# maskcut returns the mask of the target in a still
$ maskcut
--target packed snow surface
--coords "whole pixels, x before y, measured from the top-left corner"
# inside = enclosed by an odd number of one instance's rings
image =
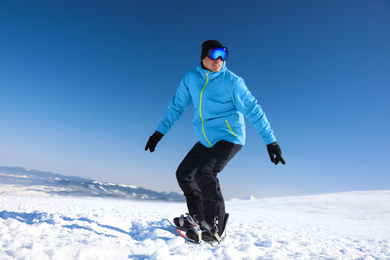
[[[296,197],[228,201],[226,205],[230,218],[227,228],[227,237],[221,244],[216,246],[187,244],[183,238],[176,236],[174,231],[165,218],[170,215],[179,215],[186,212],[185,203],[160,201],[143,201],[119,199],[72,197],[29,197],[6,195],[0,195],[0,259],[179,259],[361,259],[390,259],[390,191],[367,191]]]

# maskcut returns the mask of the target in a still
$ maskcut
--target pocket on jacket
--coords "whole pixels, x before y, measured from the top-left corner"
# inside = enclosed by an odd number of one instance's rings
[[[228,124],[228,120],[225,120],[226,123],[231,133],[236,137],[237,137],[237,136],[232,129],[229,123]]]

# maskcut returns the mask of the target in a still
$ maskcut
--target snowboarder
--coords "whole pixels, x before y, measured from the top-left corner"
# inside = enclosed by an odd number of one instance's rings
[[[202,43],[201,60],[197,67],[187,72],[181,81],[175,94],[171,100],[167,110],[162,120],[153,134],[149,139],[145,147],[145,151],[153,152],[157,144],[181,116],[188,106],[193,103],[195,110],[193,124],[200,139],[189,152],[180,164],[176,172],[177,181],[186,198],[189,215],[185,217],[174,218],[175,225],[188,228],[187,237],[195,241],[220,241],[226,224],[225,217],[225,206],[217,175],[240,150],[245,143],[245,115],[255,128],[266,145],[271,161],[276,165],[280,162],[285,165],[280,148],[267,119],[262,109],[246,86],[242,78],[227,69],[226,62],[228,55],[228,49],[216,40],[209,40]],[[200,225],[201,233],[190,227],[194,225],[193,220]]]

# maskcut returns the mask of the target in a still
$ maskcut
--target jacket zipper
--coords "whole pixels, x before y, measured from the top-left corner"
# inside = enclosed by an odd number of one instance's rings
[[[206,75],[207,77],[206,82],[201,92],[200,96],[200,100],[199,111],[200,117],[202,120],[202,131],[204,136],[206,140],[210,146],[211,148],[212,146],[208,139],[207,138],[207,137],[204,130],[204,120],[202,116],[202,112],[201,110],[202,104],[202,100],[203,92],[205,88],[208,83],[209,79],[209,70]]]
[[[233,132],[233,131],[231,127],[228,122],[228,120],[225,120],[226,123],[232,134],[236,137],[238,136]]]

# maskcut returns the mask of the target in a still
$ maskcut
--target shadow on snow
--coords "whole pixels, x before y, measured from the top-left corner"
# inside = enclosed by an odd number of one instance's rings
[[[127,235],[137,241],[142,241],[148,238],[154,240],[156,239],[169,240],[169,238],[159,234],[158,230],[162,230],[173,234],[173,231],[165,220],[155,221],[149,222],[146,224],[134,221],[131,222],[131,227],[128,232],[120,228],[108,225],[103,225],[98,222],[85,217],[73,218],[63,216],[59,216],[59,218],[66,222],[61,225],[63,228],[85,230],[92,232],[98,235],[117,238],[116,235],[107,234],[106,232],[99,232],[94,229],[95,226],[107,231],[112,231]],[[6,211],[4,210],[0,212],[0,218],[5,219],[14,219],[22,223],[30,225],[45,223],[52,225],[58,224],[54,215],[43,212],[42,213],[36,212],[30,213]]]

